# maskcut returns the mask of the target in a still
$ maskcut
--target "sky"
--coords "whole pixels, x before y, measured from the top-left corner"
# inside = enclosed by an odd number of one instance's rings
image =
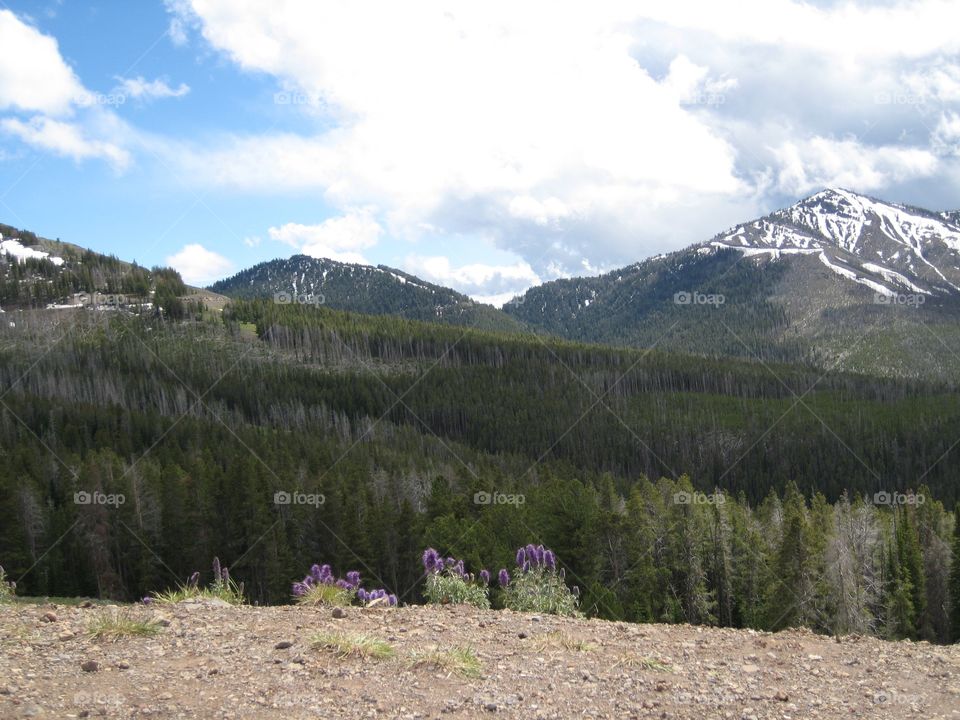
[[[509,2],[265,0],[151,0],[99,2],[0,0],[0,221],[146,265],[173,265],[192,284],[205,285],[261,261],[298,254],[396,267],[495,304],[553,278],[595,274],[697,242],[831,185],[935,210],[960,208],[960,11],[957,1],[800,3],[793,0],[618,0]]]

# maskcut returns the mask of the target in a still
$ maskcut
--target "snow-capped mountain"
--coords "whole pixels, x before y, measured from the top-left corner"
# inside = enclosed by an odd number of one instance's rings
[[[531,289],[503,309],[529,326],[574,340],[674,350],[717,356],[735,355],[775,360],[806,362],[861,371],[940,379],[960,370],[960,211],[936,212],[884,202],[841,189],[827,189],[784,209],[734,227],[702,243],[665,255],[660,255],[596,277],[561,279]]]
[[[825,266],[838,275],[885,295],[920,293],[927,295],[960,293],[960,212],[936,212],[879,201],[847,190],[831,188],[824,190],[789,207],[752,222],[740,225],[708,242],[710,247],[735,249],[748,255],[766,254],[774,258],[789,254],[814,255]]]

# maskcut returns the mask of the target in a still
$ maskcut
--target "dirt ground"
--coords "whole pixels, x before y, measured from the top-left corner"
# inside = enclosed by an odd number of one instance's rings
[[[687,626],[637,625],[454,607],[348,608],[340,619],[329,609],[288,607],[233,607],[202,603],[143,607],[28,605],[0,605],[0,718],[378,718],[779,718],[960,718],[960,648],[852,637],[838,640],[796,630],[774,634]],[[338,634],[355,641],[360,635],[386,642],[393,657],[346,656],[310,642],[317,633]],[[89,632],[97,619],[117,614],[159,623],[157,635],[96,639]],[[449,661],[457,649],[478,660],[479,668]]]

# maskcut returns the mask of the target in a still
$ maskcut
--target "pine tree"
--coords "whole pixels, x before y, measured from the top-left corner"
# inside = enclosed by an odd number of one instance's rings
[[[952,547],[949,591],[950,595],[950,613],[952,633],[951,641],[955,643],[960,642],[960,502],[955,507],[953,516],[954,524],[953,542]]]

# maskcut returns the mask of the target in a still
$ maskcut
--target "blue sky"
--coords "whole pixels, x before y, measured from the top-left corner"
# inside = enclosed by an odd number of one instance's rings
[[[300,253],[395,266],[497,303],[532,284],[559,276],[594,273],[707,238],[721,230],[831,185],[936,209],[960,208],[960,47],[950,2],[800,4],[789,0],[749,0],[732,4],[694,1],[569,4],[492,2],[459,6],[427,1],[408,8],[389,2],[311,2],[307,0],[158,0],[98,2],[4,0],[0,10],[0,221],[150,265],[173,263],[190,282],[204,284],[263,260]]]

